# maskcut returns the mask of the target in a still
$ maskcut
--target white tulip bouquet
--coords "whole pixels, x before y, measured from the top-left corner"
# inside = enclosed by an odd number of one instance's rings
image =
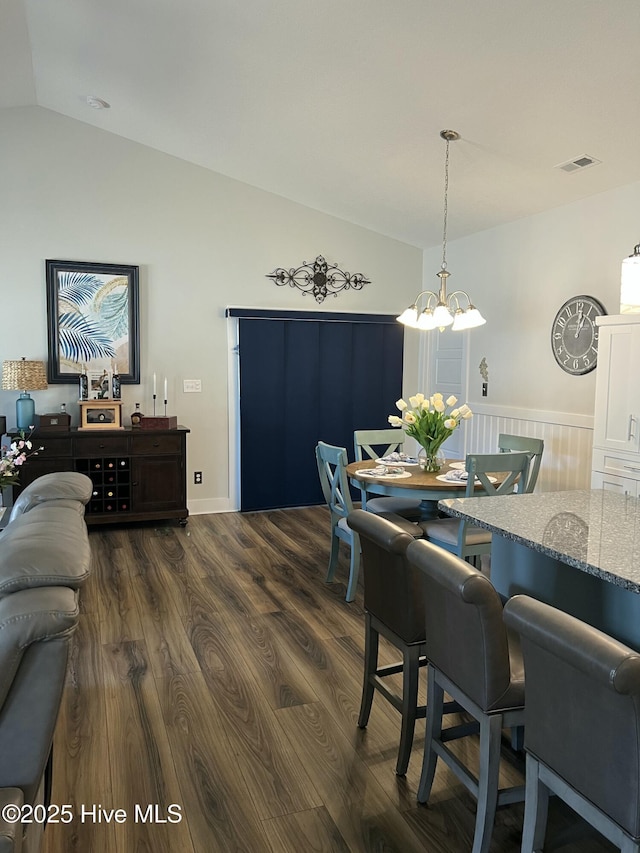
[[[406,434],[414,438],[424,449],[426,456],[423,466],[425,470],[437,472],[440,467],[436,457],[441,446],[460,424],[461,420],[471,418],[473,413],[466,403],[456,409],[457,398],[451,394],[445,402],[442,393],[436,393],[429,397],[419,393],[410,397],[408,403],[403,399],[396,401],[396,407],[403,415],[390,415],[387,420],[392,426],[403,428]]]

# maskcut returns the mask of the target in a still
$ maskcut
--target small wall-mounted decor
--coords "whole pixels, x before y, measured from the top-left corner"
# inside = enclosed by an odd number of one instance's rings
[[[479,365],[480,374],[483,380],[482,387],[482,396],[485,397],[488,395],[488,365],[485,357],[483,357]]]
[[[287,269],[279,268],[265,277],[273,279],[278,286],[288,285],[299,289],[303,294],[312,293],[317,303],[322,303],[327,295],[337,296],[341,291],[350,289],[361,290],[364,285],[372,282],[361,273],[351,273],[339,269],[337,264],[329,265],[323,256],[319,255],[312,264],[305,261],[299,267]]]

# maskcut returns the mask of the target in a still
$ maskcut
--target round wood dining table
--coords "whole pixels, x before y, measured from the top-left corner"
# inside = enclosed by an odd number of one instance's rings
[[[425,472],[418,465],[404,466],[404,470],[411,476],[400,478],[392,478],[388,476],[375,477],[358,474],[359,470],[378,467],[375,460],[355,461],[347,465],[346,471],[351,483],[357,488],[369,494],[402,497],[414,496],[420,499],[421,520],[438,517],[437,502],[442,499],[464,497],[466,488],[466,481],[457,482],[437,480],[437,477],[446,474],[451,468],[451,463],[460,463],[460,460],[448,459],[437,474]]]

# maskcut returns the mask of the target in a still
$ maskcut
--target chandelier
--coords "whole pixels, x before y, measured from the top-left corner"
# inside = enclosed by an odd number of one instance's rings
[[[397,320],[407,326],[422,330],[443,329],[451,324],[452,331],[459,331],[482,325],[486,322],[476,307],[472,304],[469,296],[465,291],[459,290],[447,294],[447,280],[451,273],[447,270],[446,255],[448,212],[449,160],[450,142],[458,140],[461,136],[454,130],[442,130],[440,136],[446,141],[442,260],[441,268],[437,275],[440,279],[439,293],[425,289],[419,293],[413,304],[403,311]]]

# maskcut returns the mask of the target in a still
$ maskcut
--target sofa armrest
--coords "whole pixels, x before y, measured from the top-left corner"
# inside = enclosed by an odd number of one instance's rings
[[[20,494],[14,502],[9,522],[41,503],[53,500],[72,500],[77,501],[84,505],[89,501],[92,491],[92,483],[89,477],[83,474],[75,472],[57,472],[41,476],[28,485]]]
[[[0,817],[0,853],[21,853],[22,845],[23,825],[21,821],[11,823],[5,820]],[[23,806],[23,792],[17,788],[4,788],[0,790],[0,816],[5,806],[12,805],[19,809]]]

